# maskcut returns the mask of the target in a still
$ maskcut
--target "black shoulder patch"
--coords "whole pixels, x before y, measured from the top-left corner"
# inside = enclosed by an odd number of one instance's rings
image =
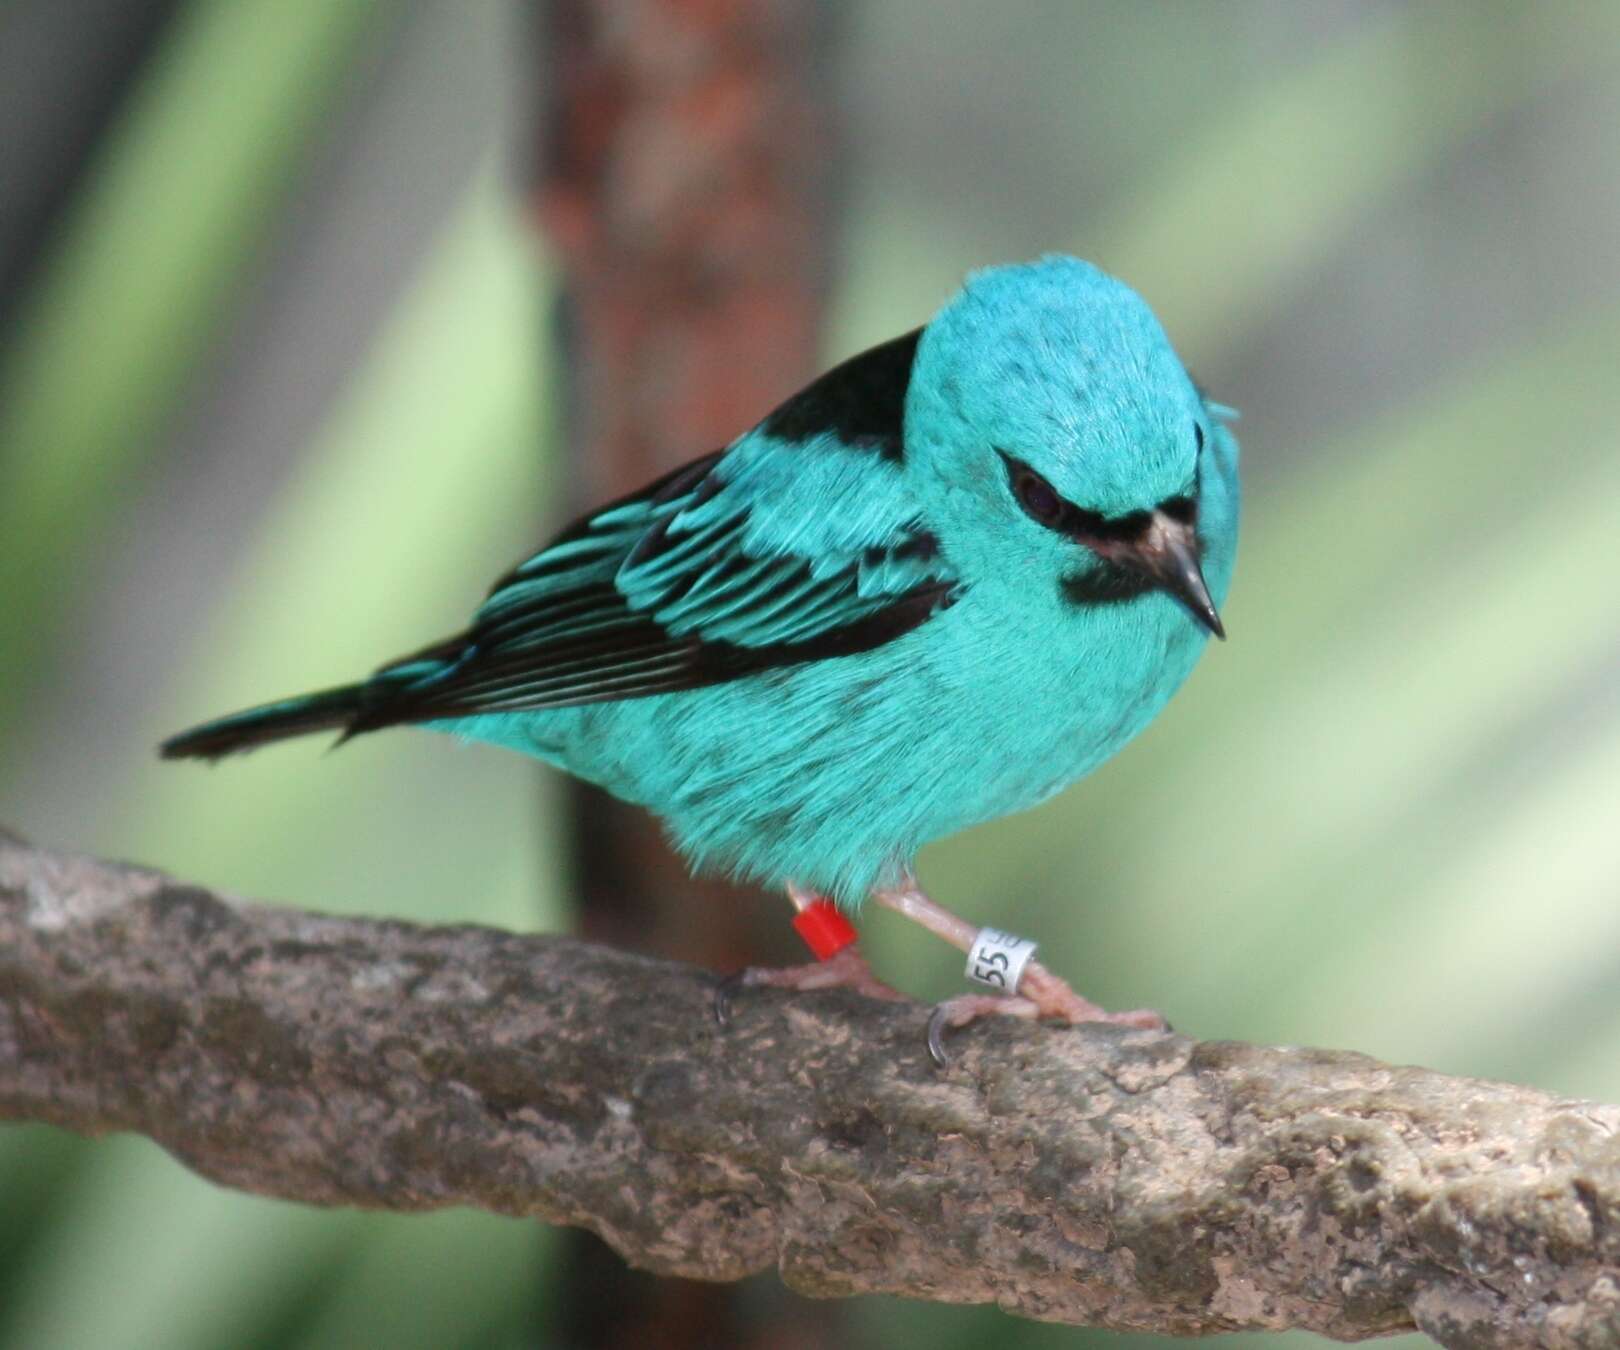
[[[903,457],[902,425],[906,393],[922,328],[918,328],[851,358],[832,368],[766,417],[759,428],[768,435],[787,441],[806,441],[829,432],[851,448],[875,451],[895,461]]]

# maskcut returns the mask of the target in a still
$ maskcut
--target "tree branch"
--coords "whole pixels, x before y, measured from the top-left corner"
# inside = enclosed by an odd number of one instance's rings
[[[729,1030],[713,1023],[711,975],[562,938],[324,917],[227,901],[147,870],[47,852],[0,833],[0,1117],[48,1121],[77,1131],[138,1130],[218,1183],[311,1203],[411,1210],[458,1204],[593,1228],[637,1266],[720,1281],[776,1265],[792,1287],[823,1297],[875,1291],[953,1302],[988,1302],[1040,1319],[1177,1333],[1297,1326],[1347,1340],[1418,1326],[1448,1346],[1615,1346],[1620,1334],[1620,1110],[1326,1051],[1263,1048],[1108,1028],[1056,1029],[1004,1021],[962,1033],[957,1066],[941,1074],[926,1060],[922,1009],[848,995],[746,994]]]

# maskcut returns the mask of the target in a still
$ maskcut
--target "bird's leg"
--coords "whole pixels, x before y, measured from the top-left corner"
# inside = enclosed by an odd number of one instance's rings
[[[868,997],[887,1000],[901,1000],[905,997],[877,977],[855,943],[853,929],[825,898],[790,884],[787,894],[797,910],[795,925],[819,959],[805,964],[781,968],[749,967],[726,978],[716,987],[715,1016],[722,1026],[729,1023],[732,997],[743,988],[768,987],[802,991],[839,987],[850,988]]]
[[[933,1058],[943,1066],[947,1061],[942,1042],[945,1029],[961,1027],[985,1015],[1011,1015],[1029,1019],[1048,1018],[1069,1023],[1098,1022],[1155,1030],[1167,1029],[1164,1016],[1148,1009],[1111,1013],[1076,993],[1069,984],[1031,957],[1024,964],[1015,988],[1001,994],[964,994],[937,1004],[928,1027],[928,1047]],[[913,880],[898,887],[874,892],[874,901],[905,916],[968,954],[974,951],[982,930],[931,900]]]

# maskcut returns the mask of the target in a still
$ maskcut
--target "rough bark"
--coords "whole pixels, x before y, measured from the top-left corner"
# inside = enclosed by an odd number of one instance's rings
[[[0,1117],[48,1121],[77,1131],[138,1130],[221,1184],[311,1203],[411,1210],[458,1204],[592,1228],[637,1266],[720,1282],[776,1265],[791,1286],[819,1297],[878,1291],[952,1302],[989,1302],[1037,1319],[1183,1334],[1297,1326],[1348,1340],[1419,1326],[1447,1346],[1616,1346],[1620,1336],[1620,1109],[1328,1051],[1197,1042],[1171,1034],[997,1023],[962,1032],[953,1069],[935,1071],[923,1050],[924,1009],[834,991],[816,995],[747,994],[729,1030],[713,1022],[711,974],[563,938],[326,917],[229,901],[151,871],[48,852],[0,835]]]

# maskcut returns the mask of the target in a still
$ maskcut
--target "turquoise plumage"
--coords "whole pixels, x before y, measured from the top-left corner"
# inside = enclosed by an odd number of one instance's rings
[[[214,757],[322,726],[353,734],[410,722],[534,755],[656,812],[693,865],[836,898],[846,908],[907,882],[914,853],[928,841],[1040,802],[1103,762],[1146,725],[1188,675],[1212,630],[1232,572],[1238,524],[1237,447],[1218,408],[1200,396],[1151,312],[1127,287],[1075,258],[1054,257],[976,273],[927,326],[843,363],[729,445],[582,520],[498,582],[465,632],[347,687],[240,713],[173,738],[165,755]]]

